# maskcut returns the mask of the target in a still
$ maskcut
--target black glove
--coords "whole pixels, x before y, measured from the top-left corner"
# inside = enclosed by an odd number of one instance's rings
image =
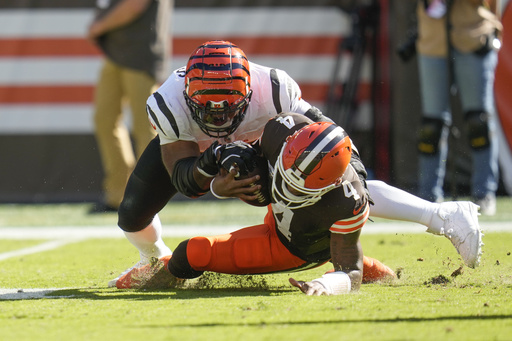
[[[233,167],[237,166],[240,173],[236,176],[244,175],[248,175],[248,173],[254,170],[255,164],[254,156],[257,155],[257,149],[247,143],[240,141],[234,141],[236,142],[229,143],[218,148],[217,153],[219,157],[218,164],[222,167],[229,171]]]
[[[219,170],[216,154],[216,150],[224,146],[219,145],[218,141],[214,141],[198,158],[196,162],[197,169],[205,176],[212,177],[216,176]]]

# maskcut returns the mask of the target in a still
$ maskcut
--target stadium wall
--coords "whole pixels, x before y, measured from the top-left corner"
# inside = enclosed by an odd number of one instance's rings
[[[0,5],[0,203],[29,202],[72,202],[99,200],[102,171],[92,124],[92,99],[101,59],[100,52],[85,40],[86,27],[92,19],[94,0],[1,0]],[[373,1],[330,1],[280,0],[276,1],[224,0],[175,0],[175,10],[171,30],[173,43],[171,70],[184,65],[189,54],[198,44],[211,39],[226,39],[236,42],[254,62],[286,70],[301,85],[304,99],[326,111],[329,90],[332,82],[346,83],[354,61],[346,50],[340,54],[340,47],[354,36],[354,19],[360,19],[361,9]],[[384,180],[406,190],[415,191],[417,168],[415,143],[420,111],[416,61],[402,62],[395,53],[396,47],[403,43],[414,14],[415,3],[396,0],[379,0],[379,17],[371,17],[377,28],[375,45],[367,44],[358,81],[355,101],[353,126],[350,132],[361,152],[373,178]],[[448,161],[447,190],[451,191],[451,180],[456,179],[461,194],[468,190],[470,162],[465,142],[461,138]],[[364,31],[369,44],[372,32]],[[503,109],[501,115],[510,116]],[[340,71],[334,74],[337,65]]]
[[[0,202],[64,202],[94,201],[99,198],[102,171],[93,131],[92,102],[101,56],[97,49],[85,40],[86,29],[93,16],[94,0],[3,0],[0,4],[0,154],[2,158],[0,169]],[[304,98],[323,110],[330,83],[334,78],[342,80],[347,78],[350,62],[348,56],[335,78],[333,74],[341,41],[352,33],[352,18],[343,1],[261,1],[176,1],[172,27],[173,49],[171,64],[172,70],[186,64],[187,57],[200,43],[212,39],[226,39],[236,42],[254,62],[286,70],[301,86]],[[359,116],[366,117],[364,125],[372,127],[372,77],[373,67],[370,55],[364,54],[357,97]]]

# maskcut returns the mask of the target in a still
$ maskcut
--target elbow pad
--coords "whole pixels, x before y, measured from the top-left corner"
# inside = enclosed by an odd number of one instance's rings
[[[304,115],[310,119],[315,122],[327,122],[334,123],[334,121],[327,117],[328,116],[323,115],[321,111],[317,108],[313,106],[311,108],[304,113]]]
[[[188,197],[192,198],[196,198],[206,194],[208,190],[201,189],[195,180],[193,173],[197,157],[189,157],[177,161],[174,166],[172,173],[171,179],[172,183],[179,192]]]
[[[368,175],[365,167],[358,153],[357,154],[357,149],[353,149],[354,153],[353,151],[351,158],[350,163],[356,172],[360,180],[367,195],[369,203],[374,206],[374,202],[370,195],[367,185],[366,181]]]

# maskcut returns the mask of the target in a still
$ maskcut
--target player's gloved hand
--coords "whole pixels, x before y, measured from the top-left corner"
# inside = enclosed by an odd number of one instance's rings
[[[219,145],[218,141],[215,141],[201,154],[196,162],[196,166],[200,173],[207,177],[211,178],[218,174],[219,168],[217,161],[217,150],[224,146]]]
[[[217,149],[218,163],[221,167],[229,171],[235,169],[239,170],[237,176],[245,175],[254,170],[255,165],[254,156],[257,155],[257,149],[245,142],[241,141],[236,141],[222,146]]]

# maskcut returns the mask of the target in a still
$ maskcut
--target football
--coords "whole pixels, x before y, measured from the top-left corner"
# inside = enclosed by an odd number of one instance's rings
[[[260,179],[251,185],[261,185],[261,189],[256,192],[257,196],[256,200],[246,200],[242,199],[245,203],[255,206],[266,206],[271,203],[271,198],[269,188],[269,178],[267,160],[263,157],[255,154],[252,158],[252,171],[249,171],[248,174],[240,175],[235,179],[239,180],[244,179],[258,175],[260,176]]]

